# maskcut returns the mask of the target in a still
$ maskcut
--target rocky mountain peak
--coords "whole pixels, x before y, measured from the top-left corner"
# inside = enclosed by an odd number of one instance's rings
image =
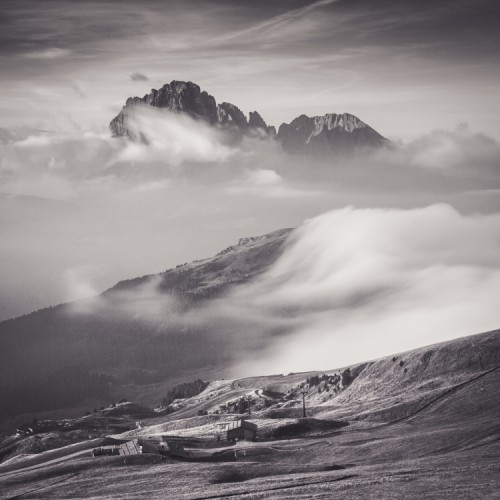
[[[224,102],[217,105],[217,109],[218,123],[221,125],[225,125],[229,124],[234,125],[243,130],[248,127],[248,123],[246,118],[242,111],[236,106],[230,103]]]
[[[266,132],[273,132],[275,128],[269,127],[258,113],[251,113],[250,122],[239,107],[227,102],[217,104],[214,97],[201,89],[196,83],[174,80],[168,84],[163,85],[160,89],[154,89],[143,97],[131,97],[127,99],[125,105],[120,112],[111,122],[109,126],[113,136],[126,136],[134,140],[140,139],[127,127],[128,118],[134,106],[148,105],[178,113],[184,113],[195,119],[201,119],[212,125],[225,129],[229,129],[232,133],[236,132],[236,137],[240,137],[256,128],[260,128]]]
[[[257,111],[250,112],[248,119],[239,107],[231,103],[225,102],[217,104],[215,98],[192,82],[174,80],[158,89],[154,89],[143,97],[134,97],[128,98],[125,105],[117,116],[109,123],[113,136],[126,136],[133,140],[141,140],[141,136],[134,133],[128,126],[129,115],[135,106],[147,105],[177,113],[184,113],[195,119],[204,121],[211,125],[227,131],[234,141],[240,140],[244,135],[265,136],[273,137],[282,144],[283,149],[289,153],[312,154],[339,154],[350,153],[354,150],[379,147],[388,143],[385,138],[357,117],[347,113],[338,114],[334,113],[310,117],[303,114],[288,123],[284,123],[280,126],[277,135],[275,128],[268,125]]]
[[[347,113],[340,114],[336,114],[326,114],[323,116],[315,116],[314,118],[315,124],[317,129],[322,130],[326,127],[329,131],[337,127],[342,128],[348,132],[353,132],[353,130],[366,127],[367,125],[355,116]]]
[[[276,130],[274,126],[268,126],[264,120],[261,116],[257,111],[249,112],[249,127],[254,128],[252,129],[262,130],[271,136],[276,136]]]
[[[304,114],[301,115],[288,124],[284,123],[280,126],[277,137],[281,142],[286,152],[293,153],[311,153],[318,154],[347,153],[359,148],[372,148],[384,145],[388,141],[377,132],[357,117],[347,113],[340,114],[329,113],[322,116],[316,116],[310,117]]]

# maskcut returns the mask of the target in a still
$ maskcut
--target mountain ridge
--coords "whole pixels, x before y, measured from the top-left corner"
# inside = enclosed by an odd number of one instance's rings
[[[377,148],[385,145],[390,142],[376,131],[357,117],[348,113],[337,114],[332,112],[321,116],[310,117],[304,114],[301,115],[288,124],[284,123],[279,127],[278,137],[285,151],[289,153],[309,153],[320,154],[345,153],[360,148]]]
[[[194,119],[204,121],[210,125],[232,133],[235,140],[247,135],[263,134],[281,143],[284,151],[290,154],[346,154],[358,149],[377,148],[387,145],[389,141],[371,127],[354,115],[347,113],[338,114],[334,113],[310,117],[303,114],[288,123],[282,123],[276,133],[276,128],[267,124],[258,111],[250,111],[248,119],[239,107],[229,102],[222,102],[218,104],[213,96],[204,91],[195,83],[174,80],[169,84],[165,84],[158,90],[154,89],[143,97],[131,97],[127,99],[125,105],[116,117],[108,124],[113,137],[125,136],[133,140],[141,140],[140,136],[128,126],[129,117],[137,106],[151,106],[177,113],[184,113]]]
[[[112,387],[132,383],[152,383],[193,370],[214,366],[229,367],[234,354],[234,344],[239,340],[231,338],[231,325],[226,326],[228,336],[221,335],[221,325],[207,325],[184,321],[181,314],[223,294],[261,274],[280,256],[291,229],[282,229],[265,235],[240,239],[238,243],[209,258],[181,265],[158,274],[121,281],[95,298],[51,307],[0,323],[0,417],[28,411],[70,406],[81,400],[96,394],[104,397]],[[60,386],[59,380],[65,380],[64,391]]]
[[[174,80],[170,83],[165,84],[159,89],[152,89],[150,93],[141,97],[129,97],[126,101],[125,105],[116,117],[112,119],[109,125],[112,135],[116,137],[125,136],[133,140],[138,140],[137,134],[128,127],[129,116],[136,106],[147,105],[177,113],[184,113],[192,118],[204,121],[210,125],[231,130],[236,130],[243,134],[248,134],[259,129],[267,134],[272,134],[274,127],[269,127],[256,111],[252,112],[248,120],[239,107],[227,102],[217,104],[213,96],[204,91],[195,83]]]

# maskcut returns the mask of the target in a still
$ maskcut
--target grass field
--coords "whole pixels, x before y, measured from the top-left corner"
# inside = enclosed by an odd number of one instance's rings
[[[311,388],[307,402],[314,417],[302,421],[292,415],[298,405],[281,407],[289,416],[269,418],[272,406],[252,414],[251,418],[259,427],[259,439],[251,444],[241,441],[225,450],[206,450],[207,457],[218,452],[218,461],[186,461],[152,455],[92,458],[86,453],[68,453],[69,447],[33,456],[0,466],[0,498],[150,498],[189,499],[232,498],[404,499],[411,498],[456,499],[498,498],[500,489],[500,339],[498,331],[473,337],[477,350],[467,350],[468,340],[464,339],[426,348],[368,363],[351,384],[331,397],[316,386]],[[292,376],[258,377],[218,385],[226,388],[210,396],[210,388],[187,403],[181,417],[175,421],[175,412],[162,422],[160,417],[150,421],[139,431],[131,431],[144,436],[195,436],[209,438],[218,423],[234,419],[237,415],[211,414],[204,416],[189,416],[199,408],[214,409],[245,391],[256,399],[272,393],[275,403],[283,402],[276,393],[291,395],[311,374],[297,374]],[[335,426],[331,421],[342,421],[349,425]],[[118,436],[126,437],[130,432]]]

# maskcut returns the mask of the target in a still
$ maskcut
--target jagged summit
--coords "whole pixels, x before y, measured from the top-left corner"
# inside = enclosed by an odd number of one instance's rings
[[[271,136],[276,136],[276,130],[274,126],[268,126],[261,116],[257,111],[249,112],[249,121],[248,123],[250,128],[259,130],[258,129],[262,130],[266,132]]]
[[[224,102],[217,105],[217,113],[218,121],[221,125],[232,124],[240,128],[244,128],[248,126],[248,123],[246,118],[242,111],[236,106],[228,102]]]
[[[250,116],[250,122],[238,107],[228,102],[217,104],[214,97],[201,89],[196,83],[174,80],[170,83],[164,85],[159,90],[152,89],[150,93],[141,98],[137,97],[128,98],[125,105],[120,112],[110,123],[109,127],[114,137],[126,136],[132,139],[137,139],[136,135],[130,129],[127,122],[131,111],[137,106],[148,105],[178,113],[184,113],[195,119],[203,120],[212,125],[238,132],[238,135],[246,134],[256,129],[261,129],[267,133],[268,127],[264,120],[257,114],[258,118]]]
[[[340,114],[330,113],[323,116],[314,116],[313,118],[315,125],[315,129],[313,132],[314,136],[320,134],[325,127],[329,130],[331,130],[338,127],[343,129],[348,132],[352,132],[357,129],[367,127],[367,125],[355,116],[347,113]]]
[[[358,148],[374,148],[382,146],[388,142],[384,137],[357,117],[347,113],[339,114],[329,113],[322,116],[309,117],[305,114],[301,115],[288,124],[284,123],[279,127],[278,138],[286,151],[290,153],[346,153]]]
[[[248,119],[241,109],[229,102],[216,103],[216,99],[194,83],[174,80],[170,84],[166,84],[158,90],[154,89],[142,98],[136,97],[128,98],[122,110],[111,122],[109,126],[113,136],[126,136],[134,140],[140,139],[140,135],[129,128],[128,119],[135,106],[148,105],[158,108],[166,109],[176,113],[184,113],[195,119],[204,121],[227,132],[235,141],[246,135],[262,135],[277,139],[287,153],[314,154],[339,154],[350,153],[358,149],[375,148],[386,145],[389,141],[357,117],[347,113],[339,114],[331,113],[320,116],[309,117],[303,114],[296,118],[290,124],[283,123],[276,134],[276,128],[268,125],[257,111],[250,112]]]

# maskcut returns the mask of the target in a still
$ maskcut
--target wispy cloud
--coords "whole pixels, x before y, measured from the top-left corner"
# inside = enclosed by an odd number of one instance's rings
[[[235,40],[241,41],[242,40],[257,39],[262,40],[263,37],[268,38],[279,39],[281,34],[285,31],[289,32],[289,25],[299,22],[303,22],[307,15],[312,12],[323,7],[331,5],[339,0],[319,0],[309,5],[291,10],[278,15],[249,27],[227,33],[223,35],[212,38],[209,42],[213,46],[222,45]],[[295,35],[299,34],[296,31]]]
[[[293,198],[307,196],[315,196],[319,194],[318,190],[305,189],[296,187],[284,180],[276,171],[267,169],[257,169],[255,170],[247,170],[238,178],[233,181],[227,189],[228,193],[240,196],[245,195],[274,198]]]
[[[72,51],[69,49],[64,49],[55,47],[53,48],[49,48],[41,50],[27,52],[22,56],[29,59],[51,59],[62,58],[70,55]]]
[[[219,99],[235,102],[240,108],[257,109],[274,125],[293,119],[297,112],[321,114],[340,107],[376,124],[389,124],[388,135],[422,133],[428,125],[430,112],[435,126],[451,127],[465,118],[477,128],[499,131],[494,84],[499,78],[496,49],[500,41],[498,30],[500,7],[493,2],[454,2],[450,0],[431,2],[380,0],[376,2],[312,1],[297,0],[261,2],[217,0],[193,0],[188,8],[184,2],[172,0],[166,10],[159,1],[147,0],[140,3],[124,0],[118,10],[111,0],[76,2],[49,2],[40,10],[36,1],[24,0],[19,2],[6,2],[0,22],[0,49],[5,100],[0,106],[0,125],[25,124],[36,118],[47,127],[50,119],[62,121],[65,114],[78,114],[77,122],[105,126],[113,114],[109,104],[138,93],[142,77],[155,75],[154,85],[160,85],[172,79],[188,79],[196,82]],[[60,93],[60,82],[68,76],[85,83],[86,93],[91,97],[85,105],[74,98],[74,93]],[[52,87],[58,99],[40,99],[36,91],[43,81],[43,87]],[[398,95],[397,107],[386,101],[389,95]],[[269,90],[279,88],[279,98],[268,96]],[[299,101],[304,102],[306,109],[297,109]],[[411,121],[397,118],[412,115]],[[426,102],[425,115],[420,102]]]
[[[136,72],[135,72],[130,75],[130,79],[133,81],[137,82],[141,82],[148,81],[149,79],[147,76],[142,73]]]

